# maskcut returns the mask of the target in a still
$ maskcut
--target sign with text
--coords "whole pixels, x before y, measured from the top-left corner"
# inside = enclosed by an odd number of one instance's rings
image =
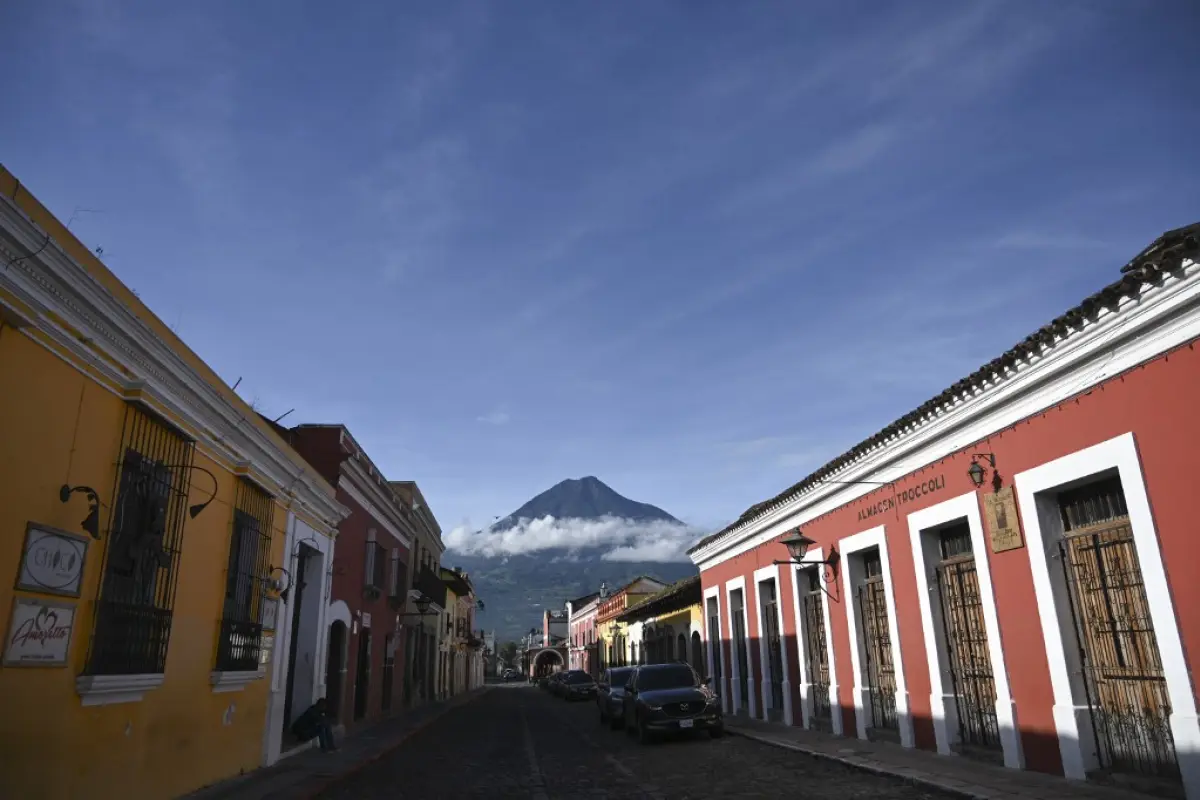
[[[1017,512],[1013,487],[1007,487],[994,493],[984,495],[985,515],[992,551],[995,553],[1022,548],[1024,544]]]
[[[79,597],[85,559],[89,544],[88,538],[31,522],[27,526],[24,548],[16,585],[16,589],[42,593],[56,594],[73,597]]]
[[[262,625],[265,630],[275,630],[277,626],[278,611],[280,604],[277,598],[264,597],[262,601],[261,617]]]
[[[863,521],[907,503],[929,494],[939,491],[945,487],[946,483],[944,475],[938,476],[924,480],[914,486],[897,492],[892,496],[883,499],[858,511],[858,520]]]
[[[30,598],[17,598],[14,603],[3,656],[3,664],[7,666],[66,666],[75,616],[76,606],[70,603],[47,601]]]

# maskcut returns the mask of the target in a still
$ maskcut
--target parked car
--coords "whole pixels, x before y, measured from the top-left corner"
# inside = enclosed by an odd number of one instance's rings
[[[595,697],[597,690],[597,686],[593,677],[587,672],[583,670],[571,670],[565,673],[559,683],[558,695],[569,701],[574,700],[585,700]]]
[[[623,699],[625,691],[625,684],[634,671],[634,667],[619,667],[607,669],[603,672],[597,685],[596,701],[599,711],[600,724],[607,724],[615,730],[623,726]]]
[[[563,696],[565,689],[565,682],[568,671],[561,671],[554,674],[554,678],[548,687],[551,694],[557,697]]]
[[[540,688],[546,689],[552,694],[554,694],[556,690],[556,684],[559,680],[562,674],[561,672],[552,672],[543,677],[539,682]]]
[[[503,671],[502,676],[505,681],[509,681],[517,679],[519,677],[519,673],[516,669],[512,668],[508,668]]]
[[[638,666],[626,682],[623,709],[624,722],[627,733],[637,734],[641,743],[648,743],[655,734],[679,731],[707,730],[714,739],[724,732],[723,716],[718,695],[711,690],[690,665],[683,663]]]

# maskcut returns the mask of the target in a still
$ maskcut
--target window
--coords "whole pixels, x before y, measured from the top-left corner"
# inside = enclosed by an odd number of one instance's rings
[[[400,548],[393,548],[391,552],[390,572],[388,596],[394,600],[399,599],[404,593],[404,582],[405,566],[402,561],[401,551]]]
[[[235,492],[235,501],[223,613],[215,669],[223,671],[250,671],[259,669],[261,651],[262,617],[265,584],[270,568],[270,550],[272,535],[273,497],[245,479],[239,480]]]
[[[93,675],[156,674],[164,673],[170,633],[194,447],[194,443],[142,408],[130,404],[126,411],[119,468],[97,600],[95,623],[85,673]]]
[[[690,666],[683,664],[672,664],[656,668],[639,670],[637,676],[637,688],[641,691],[652,691],[664,689],[695,687],[700,685],[697,675]]]
[[[382,593],[385,583],[385,576],[387,553],[386,549],[376,541],[376,529],[368,529],[365,557],[365,585],[367,594],[377,598]]]

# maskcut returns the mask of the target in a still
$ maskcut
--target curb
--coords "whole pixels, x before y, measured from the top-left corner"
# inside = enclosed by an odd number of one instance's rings
[[[452,705],[448,705],[435,714],[423,720],[388,744],[379,752],[344,771],[323,779],[318,783],[314,782],[311,786],[297,796],[302,800],[314,800],[319,795],[334,785],[357,774],[369,766],[389,755],[415,735],[450,712],[470,703],[487,693],[491,687],[486,684],[467,694],[459,696],[463,698]]]
[[[857,770],[904,781],[911,784],[928,788],[973,800],[994,800],[994,795],[977,793],[961,786],[950,785],[926,775],[886,768],[867,763],[855,758],[838,756],[813,748],[780,740],[750,731],[736,728],[726,724],[726,733],[741,737],[764,744],[840,763]]]

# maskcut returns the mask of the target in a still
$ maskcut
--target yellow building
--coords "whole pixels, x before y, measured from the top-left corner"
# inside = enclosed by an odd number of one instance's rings
[[[301,563],[306,575],[323,577],[333,529],[343,513],[330,486],[312,475],[284,441],[11,175],[0,166],[0,574],[0,608],[6,616],[0,687],[7,723],[0,728],[0,796],[28,800],[89,797],[170,798],[261,765],[277,756],[285,723],[280,706],[302,704],[321,691],[323,671],[298,680],[283,658],[291,613],[306,609],[302,637],[313,654],[322,655],[322,587],[293,589],[282,605],[271,599],[291,584],[298,555],[307,550],[323,557]],[[302,529],[310,542],[291,544]]]
[[[696,575],[677,582],[631,606],[616,618],[627,626],[629,643],[627,657],[630,663],[643,663],[652,664],[684,661],[691,664],[702,677],[707,677],[702,641],[703,619],[700,576]]]
[[[626,611],[646,598],[665,588],[665,584],[660,580],[647,576],[639,576],[611,594],[603,593],[597,607],[596,628],[600,664],[599,669],[636,663],[630,657],[630,643],[628,625],[620,616]]]

